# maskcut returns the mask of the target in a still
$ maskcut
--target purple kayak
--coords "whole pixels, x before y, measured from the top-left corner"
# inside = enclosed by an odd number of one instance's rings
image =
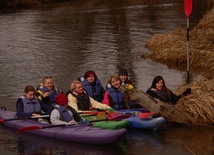
[[[111,130],[93,127],[89,124],[84,124],[82,125],[65,126],[57,127],[47,128],[35,130],[31,130],[25,131],[29,133],[30,133],[44,137],[51,138],[59,140],[63,140],[67,141],[84,143],[93,144],[113,144],[118,143],[121,139],[125,137],[127,130],[123,128],[121,129],[115,130]],[[6,111],[0,110],[0,118],[6,120],[2,122],[5,126],[6,126],[17,130],[25,127],[32,126],[49,126],[52,124],[46,124],[35,121],[28,119],[19,120],[5,121],[8,119],[14,118],[15,114],[15,112],[10,111]]]

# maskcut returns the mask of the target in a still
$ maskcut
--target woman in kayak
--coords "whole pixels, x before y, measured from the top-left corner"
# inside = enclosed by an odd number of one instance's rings
[[[40,85],[37,89],[36,94],[37,97],[47,105],[50,107],[53,107],[55,104],[55,100],[56,96],[62,92],[60,89],[55,86],[53,80],[51,76],[46,76],[48,77],[44,77],[41,84]]]
[[[128,75],[128,70],[124,68],[123,68],[119,70],[118,74],[122,82],[122,86],[124,84],[128,85],[130,89],[133,89],[134,87],[132,84],[132,83],[129,78]]]
[[[36,97],[35,96],[35,92],[36,92],[33,86],[29,85],[25,87],[24,91],[24,95],[20,97],[17,101],[16,107],[17,111],[17,116],[19,117],[23,117],[40,116],[42,113],[42,111],[46,113],[44,114],[50,114],[51,110],[51,108],[50,108],[41,101]]]
[[[57,95],[56,100],[56,106],[55,104],[54,108],[51,113],[50,118],[51,123],[56,125],[57,124],[76,124],[76,123],[81,121],[82,122],[83,120],[79,114],[71,107],[68,104],[68,99],[66,95],[61,93],[62,94]]]
[[[121,87],[122,82],[119,76],[117,75],[112,75],[114,76],[110,76],[108,80],[107,89],[105,93],[104,98],[102,102],[107,105],[117,110],[120,110],[129,108],[128,104],[125,102],[123,93],[119,90],[120,85]]]
[[[85,111],[89,111],[93,108],[97,109],[102,110],[114,111],[112,108],[107,105],[101,103],[95,100],[88,95],[83,89],[82,83],[80,81],[76,80],[71,83],[70,90],[68,93],[68,104],[72,107],[78,112]]]
[[[78,79],[82,82],[82,84],[84,89],[88,94],[91,97],[95,100],[99,102],[101,102],[103,99],[103,95],[104,97],[105,90],[102,85],[100,80],[98,78],[94,71],[90,70],[91,71],[87,71],[84,75],[85,76]]]
[[[153,97],[158,99],[163,102],[167,102],[166,103],[175,105],[178,100],[184,96],[188,96],[186,95],[191,94],[191,90],[192,89],[188,88],[180,95],[175,95],[171,90],[166,87],[165,82],[162,76],[156,76],[153,81],[151,87],[145,92],[148,94]]]

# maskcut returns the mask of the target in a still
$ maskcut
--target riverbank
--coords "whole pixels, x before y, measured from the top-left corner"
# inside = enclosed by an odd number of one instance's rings
[[[194,124],[199,125],[206,125],[214,123],[214,113],[212,108],[214,105],[214,93],[213,95],[214,87],[214,29],[214,8],[206,14],[194,28],[190,28],[189,50],[190,54],[190,70],[191,74],[199,74],[203,75],[203,78],[197,81],[191,81],[189,86],[192,90],[192,94],[178,101],[177,107],[186,112],[190,113],[196,117],[196,120],[201,123],[194,122]],[[146,47],[150,49],[151,53],[142,52],[142,58],[146,59],[150,59],[157,62],[168,65],[168,67],[185,71],[187,64],[187,45],[186,28],[175,30],[167,34],[156,34],[147,42]],[[188,86],[186,84],[179,87],[176,92],[177,94],[181,94]]]

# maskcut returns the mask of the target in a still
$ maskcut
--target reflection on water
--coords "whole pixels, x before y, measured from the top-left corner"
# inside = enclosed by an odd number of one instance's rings
[[[94,69],[104,86],[109,75],[116,74],[120,67],[126,67],[133,82],[140,89],[146,89],[150,86],[154,76],[158,75],[162,75],[165,79],[167,86],[173,90],[185,82],[185,73],[175,70],[170,70],[166,66],[147,60],[143,60],[139,57],[142,51],[151,52],[143,46],[155,33],[166,33],[177,28],[186,28],[186,19],[183,8],[183,0],[136,0],[102,1],[98,0],[90,1],[85,1],[73,1],[69,3],[62,3],[40,8],[33,10],[22,10],[4,13],[0,13],[0,70],[1,87],[0,102],[0,106],[4,105],[9,109],[15,109],[15,103],[17,98],[22,95],[23,90],[26,85],[30,84],[34,86],[38,86],[43,76],[52,75],[56,84],[64,91],[68,89],[71,81],[82,75],[89,69]],[[141,148],[149,153],[154,154],[160,151],[168,154],[170,150],[176,150],[186,154],[186,149],[180,144],[184,140],[174,141],[176,138],[167,137],[167,135],[173,134],[175,129],[172,132],[164,131],[164,137],[156,135],[140,134],[128,136],[128,142],[121,144],[123,152],[137,154],[137,150]],[[17,152],[18,149],[23,152],[30,148],[27,144],[32,141],[34,147],[41,146],[48,148],[44,143],[34,142],[34,138],[29,141],[18,138],[21,135],[9,134],[12,132],[1,128],[1,143],[3,143],[1,151],[12,152]],[[190,29],[195,25],[202,16],[205,10],[209,10],[212,5],[201,0],[194,0],[193,7],[193,11],[190,17]],[[54,150],[59,144],[53,144],[50,145],[50,150]],[[77,151],[75,154],[82,154]],[[182,149],[178,148],[177,143]],[[150,149],[155,147],[156,150]],[[61,151],[59,148],[56,152]],[[10,135],[6,137],[3,135]],[[19,148],[17,144],[21,145]],[[167,150],[168,145],[170,149]]]

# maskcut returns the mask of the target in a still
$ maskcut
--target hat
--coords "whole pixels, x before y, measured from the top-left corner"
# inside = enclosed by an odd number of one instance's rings
[[[56,99],[56,103],[59,105],[64,106],[68,103],[68,99],[66,95],[61,93],[62,94],[57,95]]]
[[[127,69],[123,68],[121,70],[120,68],[118,75],[121,76],[119,75],[124,75],[128,76],[128,72]]]

